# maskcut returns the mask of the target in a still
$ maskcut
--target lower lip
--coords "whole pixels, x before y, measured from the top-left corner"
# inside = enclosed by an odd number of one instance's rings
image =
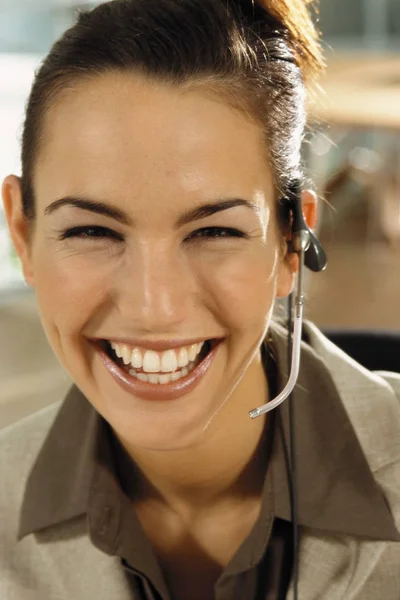
[[[157,401],[164,401],[177,399],[193,390],[209,369],[215,358],[220,342],[218,342],[211,350],[205,358],[185,377],[176,381],[165,384],[152,384],[147,382],[143,382],[131,376],[117,365],[113,361],[102,348],[95,344],[96,349],[99,354],[106,368],[121,387],[126,391],[135,396],[146,400]]]

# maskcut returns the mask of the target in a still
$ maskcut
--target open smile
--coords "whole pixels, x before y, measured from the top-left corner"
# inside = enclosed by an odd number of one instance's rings
[[[185,347],[172,348],[162,352],[157,352],[138,347],[132,348],[125,344],[104,340],[95,342],[95,347],[108,371],[122,388],[135,396],[149,400],[172,400],[180,397],[191,391],[199,382],[209,369],[214,360],[219,346],[222,340],[214,338]]]

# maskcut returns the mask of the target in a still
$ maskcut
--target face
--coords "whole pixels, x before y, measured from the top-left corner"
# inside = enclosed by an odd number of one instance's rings
[[[38,215],[30,240],[23,225],[17,181],[7,180],[3,189],[10,230],[22,261],[26,280],[35,288],[42,321],[49,340],[60,362],[89,400],[124,440],[137,447],[152,449],[182,448],[199,442],[207,427],[233,412],[258,379],[261,367],[259,347],[268,327],[275,298],[290,293],[293,274],[281,252],[282,242],[276,219],[274,187],[261,130],[242,114],[198,90],[184,91],[131,76],[114,74],[81,84],[62,98],[49,114],[34,179]]]

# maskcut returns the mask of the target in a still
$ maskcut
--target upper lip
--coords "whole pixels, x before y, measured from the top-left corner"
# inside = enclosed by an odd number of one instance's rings
[[[100,341],[114,342],[118,344],[125,344],[132,347],[139,347],[156,351],[160,351],[184,347],[189,346],[210,340],[219,340],[223,338],[205,337],[186,339],[152,340],[133,338],[112,337],[110,338],[103,338]]]

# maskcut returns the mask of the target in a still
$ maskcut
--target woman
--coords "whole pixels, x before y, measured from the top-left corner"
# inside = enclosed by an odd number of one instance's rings
[[[7,177],[2,188],[8,225],[28,283],[35,288],[44,329],[59,360],[75,383],[67,398],[1,433],[3,464],[0,597],[9,600],[116,598],[189,600],[291,598],[298,593],[301,599],[399,599],[400,593],[398,520],[400,516],[399,477],[399,380],[371,375],[332,346],[312,324],[306,324],[296,399],[297,476],[299,547],[293,549],[291,491],[287,454],[289,420],[286,406],[252,421],[247,412],[276,396],[287,380],[285,330],[270,320],[275,300],[290,295],[299,260],[291,245],[290,193],[301,183],[300,148],[304,125],[304,81],[321,67],[319,48],[307,9],[301,0],[253,3],[249,0],[114,0],[80,16],[77,24],[54,46],[37,75],[28,104],[23,137],[23,178]],[[307,190],[302,195],[303,214],[309,227],[315,226],[315,196]]]

